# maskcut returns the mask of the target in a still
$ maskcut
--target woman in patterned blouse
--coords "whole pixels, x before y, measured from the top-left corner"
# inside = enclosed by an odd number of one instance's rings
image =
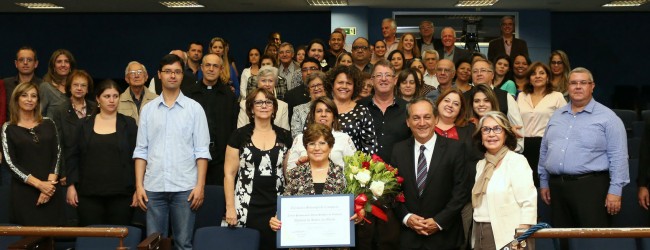
[[[324,85],[327,80],[325,73],[318,71],[307,76],[305,86],[308,90],[311,100],[310,102],[299,105],[293,108],[293,113],[290,124],[292,137],[295,138],[300,134],[302,134],[305,126],[310,107],[314,100],[322,96],[326,96]]]
[[[327,93],[331,94],[333,100],[337,107],[340,117],[340,123],[342,131],[348,134],[352,139],[357,149],[368,154],[372,154],[376,153],[377,139],[374,131],[373,120],[368,108],[354,101],[362,88],[362,83],[360,79],[360,71],[355,67],[340,66],[333,69],[328,73],[329,79],[326,85],[326,89]]]

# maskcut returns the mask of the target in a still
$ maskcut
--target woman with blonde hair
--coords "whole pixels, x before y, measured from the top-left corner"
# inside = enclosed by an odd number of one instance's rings
[[[35,84],[27,82],[18,85],[11,96],[10,105],[10,120],[2,126],[2,145],[5,161],[13,176],[10,188],[10,223],[26,226],[59,226],[64,224],[63,207],[63,196],[62,192],[56,192],[61,160],[61,148],[55,124],[51,119],[42,117],[38,88]]]
[[[533,182],[532,171],[525,157],[512,151],[517,147],[517,139],[508,119],[503,113],[496,111],[486,112],[480,120],[473,137],[480,150],[485,153],[485,159],[479,161],[476,166],[475,183],[471,193],[472,205],[474,209],[473,217],[474,221],[472,244],[474,250],[492,249],[501,249],[513,240],[513,231],[518,228],[528,228],[537,222],[537,192]]]
[[[554,90],[561,93],[566,96],[568,95],[568,91],[569,75],[571,68],[568,56],[564,51],[560,50],[556,50],[551,53],[548,66],[550,67],[552,74],[550,75],[550,79],[553,85]]]
[[[404,58],[404,65],[410,65],[414,58],[420,58],[421,54],[420,50],[416,44],[416,40],[414,35],[410,33],[403,34],[399,42],[397,50],[402,51]]]
[[[210,53],[216,54],[221,57],[223,63],[223,67],[220,74],[221,82],[227,84],[235,94],[238,99],[240,92],[240,83],[237,74],[236,68],[234,62],[231,61],[229,57],[229,46],[225,39],[218,37],[214,37],[210,42]]]

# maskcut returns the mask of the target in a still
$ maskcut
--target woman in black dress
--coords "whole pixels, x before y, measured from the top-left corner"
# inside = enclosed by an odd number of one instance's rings
[[[2,144],[4,156],[13,176],[11,186],[11,223],[28,226],[55,226],[63,224],[63,197],[61,192],[56,192],[56,186],[58,182],[59,167],[61,154],[57,132],[54,122],[48,118],[42,118],[39,99],[38,87],[31,83],[21,83],[15,88],[10,101],[10,121],[5,123],[2,128]]]
[[[135,180],[134,163],[132,156],[135,146],[137,131],[137,127],[134,119],[118,113],[117,108],[119,101],[119,87],[114,81],[108,80],[100,83],[95,94],[99,112],[87,118],[83,119],[75,147],[68,162],[70,170],[69,181],[70,185],[68,189],[66,201],[70,205],[77,208],[81,226],[96,224],[129,225],[132,217],[133,194],[135,190]]]
[[[261,235],[260,249],[275,249],[276,243],[275,234],[268,225],[269,219],[275,215],[276,210],[277,196],[283,193],[284,185],[284,179],[282,163],[292,142],[291,134],[286,130],[276,126],[272,122],[276,114],[278,102],[272,93],[265,89],[259,88],[252,91],[246,99],[246,113],[251,122],[235,131],[229,140],[226,150],[224,188],[226,203],[226,222],[231,226],[246,227],[258,230]]]

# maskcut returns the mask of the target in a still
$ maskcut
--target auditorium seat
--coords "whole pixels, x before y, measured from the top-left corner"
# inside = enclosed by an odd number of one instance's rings
[[[193,249],[196,250],[229,250],[233,249],[244,250],[257,250],[259,247],[259,232],[253,229],[245,228],[240,228],[218,227],[205,227],[197,229],[194,236]]]
[[[196,230],[203,227],[220,226],[223,217],[225,213],[225,199],[223,186],[211,185],[206,185],[204,192],[204,201],[201,207],[197,210],[194,229]]]
[[[650,123],[650,110],[643,110],[642,113],[642,120],[646,122]]]
[[[97,237],[78,237],[75,246],[75,250],[112,250],[116,249],[119,245],[119,238]],[[128,228],[128,234],[125,238],[123,244],[130,249],[137,249],[138,245],[142,239],[142,232],[139,228],[131,226],[109,225],[91,225],[90,227],[124,227]]]
[[[627,185],[623,188],[621,210],[619,214],[613,216],[612,221],[612,227],[646,227],[650,226],[649,221],[649,215],[648,211],[639,206],[637,196],[637,187],[635,182],[633,178],[631,183]]]
[[[630,238],[570,238],[569,241],[569,248],[572,249],[584,250],[591,249],[601,249],[624,250],[636,250],[636,243],[634,239]]]
[[[622,121],[627,131],[630,132],[632,131],[632,124],[633,122],[638,120],[638,118],[637,114],[634,110],[618,109],[612,109],[615,113]]]
[[[547,238],[536,238],[535,240],[534,238],[535,245],[535,249],[538,250],[560,250],[559,246],[559,242],[555,239]]]
[[[24,237],[18,236],[0,236],[0,249],[7,249],[9,245],[23,238]],[[0,226],[16,226],[18,225],[4,223],[0,223]]]
[[[645,127],[646,122],[644,121],[634,121],[632,125],[632,136],[635,138],[643,138]]]

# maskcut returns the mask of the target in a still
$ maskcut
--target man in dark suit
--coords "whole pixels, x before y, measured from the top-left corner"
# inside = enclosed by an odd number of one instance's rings
[[[458,249],[464,240],[460,211],[469,199],[470,178],[465,167],[463,144],[459,142],[434,134],[435,118],[433,111],[433,103],[426,99],[415,99],[408,104],[407,126],[411,129],[413,137],[396,144],[393,151],[393,165],[399,168],[400,174],[404,179],[402,186],[406,200],[397,209],[397,216],[403,223],[400,240],[400,249]]]
[[[425,50],[436,50],[442,48],[443,45],[440,39],[434,39],[434,35],[435,29],[434,24],[430,21],[424,20],[419,24],[420,37],[416,41],[418,47],[422,53],[422,58]]]
[[[454,65],[458,64],[459,61],[464,60],[469,60],[472,54],[470,51],[455,46],[456,38],[456,31],[451,27],[446,27],[441,30],[442,45],[444,46],[436,48],[439,54],[440,60],[444,59],[448,59],[453,61]]]
[[[504,54],[509,56],[512,55],[525,54],[523,55],[529,56],[528,49],[526,41],[514,37],[514,17],[510,16],[506,16],[501,19],[501,27],[502,37],[497,38],[489,42],[488,55],[488,59],[491,61],[499,55]]]

